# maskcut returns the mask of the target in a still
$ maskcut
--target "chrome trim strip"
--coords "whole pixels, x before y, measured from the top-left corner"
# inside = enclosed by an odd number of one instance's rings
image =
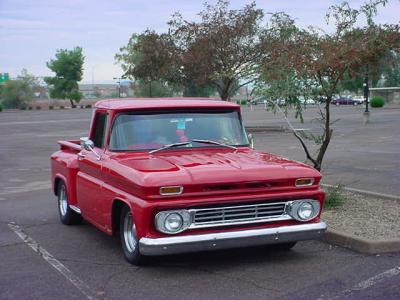
[[[311,223],[276,227],[259,229],[245,230],[224,232],[203,234],[165,237],[161,238],[152,238],[142,237],[139,241],[139,250],[141,254],[150,256],[155,255],[163,255],[192,252],[243,247],[290,242],[320,238],[322,236],[327,227],[326,223],[322,221],[318,223]]]
[[[70,209],[74,211],[79,214],[81,214],[81,211],[79,207],[73,205],[69,205]]]
[[[207,208],[191,209],[188,211],[191,215],[192,222],[188,229],[203,228],[222,226],[228,226],[248,224],[267,222],[283,221],[293,219],[287,212],[287,206],[290,201],[286,202],[282,201],[282,202],[261,203],[255,204],[242,205],[232,206],[233,205],[225,206]],[[236,210],[241,211],[246,210],[251,209],[255,210],[256,217],[237,219],[233,219],[231,220],[225,219],[227,211],[231,213]],[[195,219],[197,213],[213,213],[213,212],[217,213],[222,212],[222,220],[197,223]],[[264,212],[258,211],[264,209],[273,208],[277,206],[283,206],[282,213],[278,215],[268,216],[262,216],[258,217],[257,214],[269,213],[268,211]],[[230,214],[227,216],[231,217],[234,215]],[[202,218],[199,214],[197,218]],[[206,218],[204,215],[203,219]]]
[[[277,216],[265,217],[261,217],[257,219],[254,218],[250,219],[242,219],[241,221],[235,220],[229,221],[225,220],[225,221],[210,222],[199,224],[192,223],[188,228],[190,229],[205,228],[221,226],[230,226],[237,225],[250,224],[266,222],[270,222],[283,221],[293,219],[290,215],[286,214],[282,214],[284,215]]]

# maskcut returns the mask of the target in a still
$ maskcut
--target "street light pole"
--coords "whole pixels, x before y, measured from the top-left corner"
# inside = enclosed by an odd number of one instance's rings
[[[121,83],[122,77],[119,78],[117,77],[112,78],[115,80],[119,80],[117,81],[118,85],[118,98],[121,98]]]
[[[366,71],[363,85],[364,91],[364,97],[366,105],[365,110],[363,116],[363,123],[365,124],[369,123],[369,119],[370,115],[369,108],[369,70],[368,63],[366,66]]]
[[[366,71],[363,85],[364,91],[364,97],[366,105],[365,113],[369,113],[369,107],[368,109],[369,101],[369,82],[368,84],[369,79],[368,68],[368,63],[366,66]]]

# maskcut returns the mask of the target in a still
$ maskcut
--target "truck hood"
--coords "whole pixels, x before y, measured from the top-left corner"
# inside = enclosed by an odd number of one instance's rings
[[[129,169],[131,176],[135,177],[135,181],[140,185],[149,187],[151,186],[156,187],[170,185],[184,185],[224,184],[228,183],[269,181],[291,179],[302,177],[312,177],[320,180],[320,173],[308,165],[290,160],[270,154],[257,151],[247,148],[234,151],[230,149],[215,149],[201,150],[191,149],[176,151],[167,151],[161,152],[151,155],[147,154],[143,155],[128,154],[120,155],[114,158],[125,170]]]

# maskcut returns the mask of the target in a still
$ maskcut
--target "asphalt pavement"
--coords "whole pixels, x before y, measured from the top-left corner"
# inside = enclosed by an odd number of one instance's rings
[[[57,139],[74,139],[87,135],[91,111],[77,109],[60,111],[33,111],[0,113],[0,299],[222,299],[400,299],[400,253],[377,255],[365,255],[318,241],[300,242],[289,252],[278,252],[266,247],[193,254],[154,258],[142,267],[132,266],[125,262],[120,249],[118,239],[106,235],[87,223],[77,226],[64,226],[58,220],[56,200],[50,189],[49,155],[58,148]],[[326,157],[326,173],[330,184],[338,178],[352,182],[352,186],[399,195],[399,123],[400,109],[378,111],[371,119],[371,123],[363,127],[358,108],[338,107],[335,113],[340,113],[341,121],[336,123],[334,140]],[[255,138],[258,148],[296,159],[302,160],[302,153],[293,137],[288,133],[258,133]],[[278,117],[258,107],[254,112],[244,108],[244,120],[247,125],[268,125],[285,124]],[[294,124],[314,128],[311,109],[304,124]]]

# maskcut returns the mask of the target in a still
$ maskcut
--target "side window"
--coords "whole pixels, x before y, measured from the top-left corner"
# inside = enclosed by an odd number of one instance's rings
[[[103,148],[104,144],[105,133],[107,121],[107,114],[102,112],[101,113],[97,113],[94,126],[95,126],[93,133],[92,131],[92,136],[91,138],[95,146],[99,148]]]

